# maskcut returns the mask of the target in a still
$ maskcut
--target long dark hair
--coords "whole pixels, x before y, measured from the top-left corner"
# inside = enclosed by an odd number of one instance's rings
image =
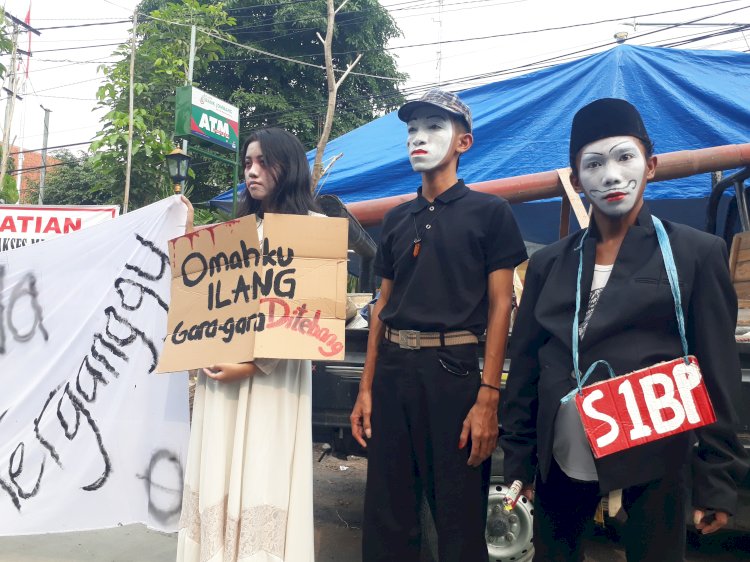
[[[266,208],[276,213],[307,215],[309,210],[318,211],[311,189],[311,173],[302,143],[292,134],[280,128],[266,128],[253,131],[243,144],[241,158],[243,162],[250,142],[259,142],[265,163],[270,169],[277,185],[270,193]],[[261,201],[252,199],[247,188],[237,215],[257,214],[262,215]]]

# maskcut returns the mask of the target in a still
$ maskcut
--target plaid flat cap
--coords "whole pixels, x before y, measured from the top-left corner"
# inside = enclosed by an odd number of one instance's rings
[[[427,105],[438,107],[462,119],[467,126],[468,131],[472,132],[472,118],[470,108],[454,93],[436,89],[431,89],[420,98],[406,103],[398,110],[398,118],[404,122],[407,122],[415,110],[422,106]]]

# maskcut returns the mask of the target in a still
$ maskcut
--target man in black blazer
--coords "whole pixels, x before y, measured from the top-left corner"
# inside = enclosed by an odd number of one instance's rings
[[[679,433],[594,460],[573,400],[561,405],[561,399],[576,387],[572,350],[577,281],[580,274],[580,310],[578,330],[580,373],[599,360],[606,360],[619,375],[683,356],[673,298],[651,215],[643,201],[643,190],[657,168],[652,145],[637,109],[622,99],[600,99],[582,108],[574,117],[570,142],[571,180],[592,204],[592,223],[581,247],[583,232],[575,233],[535,253],[529,262],[524,291],[511,341],[511,365],[501,417],[506,481],[521,480],[529,497],[535,495],[534,561],[582,561],[581,537],[590,523],[601,496],[610,492],[610,505],[621,502],[627,521],[623,535],[628,561],[682,561],[684,556],[687,480],[692,466],[692,502],[697,529],[709,534],[724,525],[737,504],[736,483],[746,470],[746,456],[732,428],[736,418],[733,399],[740,395],[741,376],[734,336],[738,303],[728,272],[726,247],[723,240],[683,225],[664,221],[678,273],[689,353],[697,356],[717,421],[698,430]],[[587,385],[608,378],[606,369],[595,370]],[[579,250],[584,254],[579,275]]]

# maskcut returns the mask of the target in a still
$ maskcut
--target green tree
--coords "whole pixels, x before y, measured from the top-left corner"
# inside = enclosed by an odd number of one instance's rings
[[[13,46],[12,40],[8,28],[5,24],[5,9],[0,7],[0,19],[3,23],[0,27],[0,55],[11,53]],[[0,81],[4,79],[7,68],[4,64],[0,62]]]
[[[263,126],[277,126],[285,128],[296,134],[308,149],[314,148],[321,134],[328,98],[323,47],[316,34],[325,35],[327,20],[326,0],[226,0],[226,9],[237,21],[231,31],[240,45],[227,45],[223,54],[206,69],[195,73],[196,83],[209,92],[240,107],[241,134]],[[361,53],[362,57],[353,73],[347,77],[338,92],[338,99],[331,137],[336,137],[373,120],[404,103],[398,86],[407,76],[397,71],[396,59],[386,48],[388,41],[401,33],[392,17],[376,0],[350,0],[337,15],[332,48],[334,66],[341,71]],[[169,0],[144,0],[139,9],[145,12],[165,6]],[[251,51],[247,47],[306,62],[316,66],[306,66]],[[199,0],[206,5],[212,0]]]
[[[195,0],[184,0],[179,3],[169,3],[145,16],[139,17],[134,79],[134,130],[130,198],[129,207],[133,209],[152,202],[170,193],[171,189],[164,158],[174,147],[173,137],[175,89],[184,84],[187,77],[190,42],[190,25],[194,24],[224,37],[229,37],[218,29],[233,26],[234,20],[226,14],[221,3],[202,4]],[[122,59],[114,64],[101,66],[107,77],[105,84],[97,91],[98,105],[107,109],[102,128],[91,147],[94,153],[91,165],[108,183],[101,188],[108,192],[108,198],[121,203],[124,191],[129,119],[130,44],[123,44],[114,54]],[[217,60],[222,53],[220,40],[201,32],[197,37],[196,46],[200,56],[195,59],[195,73],[205,72],[210,63]]]
[[[14,162],[12,158],[8,158],[7,168],[6,170],[7,174],[3,179],[2,187],[0,185],[0,202],[7,204],[13,204],[17,202],[19,198],[16,183],[16,177],[9,173],[15,170]],[[0,146],[0,154],[2,153],[2,149]]]
[[[261,126],[280,126],[296,134],[309,150],[318,142],[325,116],[328,97],[325,70],[278,59],[235,46],[228,46],[224,56],[210,65],[207,72],[196,76],[216,96],[229,100],[240,107],[243,133]],[[397,71],[395,56],[385,49],[389,40],[401,33],[388,11],[375,0],[350,0],[336,16],[332,48],[334,66],[341,71],[361,53],[362,57],[353,73],[347,77],[339,90],[331,139],[368,122],[401,104],[404,100],[397,87],[406,77]],[[325,63],[323,47],[316,34],[325,35],[327,22],[326,0],[295,1],[287,0],[227,0],[227,8],[237,20],[233,33],[241,44],[322,67]],[[391,79],[375,78],[371,76],[383,76]]]
[[[121,194],[112,193],[108,188],[107,182],[103,182],[99,173],[93,164],[91,154],[82,152],[74,153],[68,150],[62,150],[54,153],[54,157],[63,162],[53,167],[49,167],[46,175],[44,193],[44,203],[51,205],[91,205],[122,204]],[[29,197],[31,201],[37,201],[39,185],[35,184],[29,190]]]

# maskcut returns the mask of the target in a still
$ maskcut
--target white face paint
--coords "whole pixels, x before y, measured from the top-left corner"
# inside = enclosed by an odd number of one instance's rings
[[[586,145],[582,150],[578,176],[582,188],[590,202],[604,214],[615,217],[620,217],[631,211],[641,195],[647,165],[645,157],[633,137],[627,136],[619,136],[602,139]]]
[[[407,124],[408,130],[407,146],[411,165],[414,171],[422,172],[435,169],[444,159],[452,145],[453,135],[453,122],[448,113],[438,108],[425,106],[417,109],[413,112]]]

